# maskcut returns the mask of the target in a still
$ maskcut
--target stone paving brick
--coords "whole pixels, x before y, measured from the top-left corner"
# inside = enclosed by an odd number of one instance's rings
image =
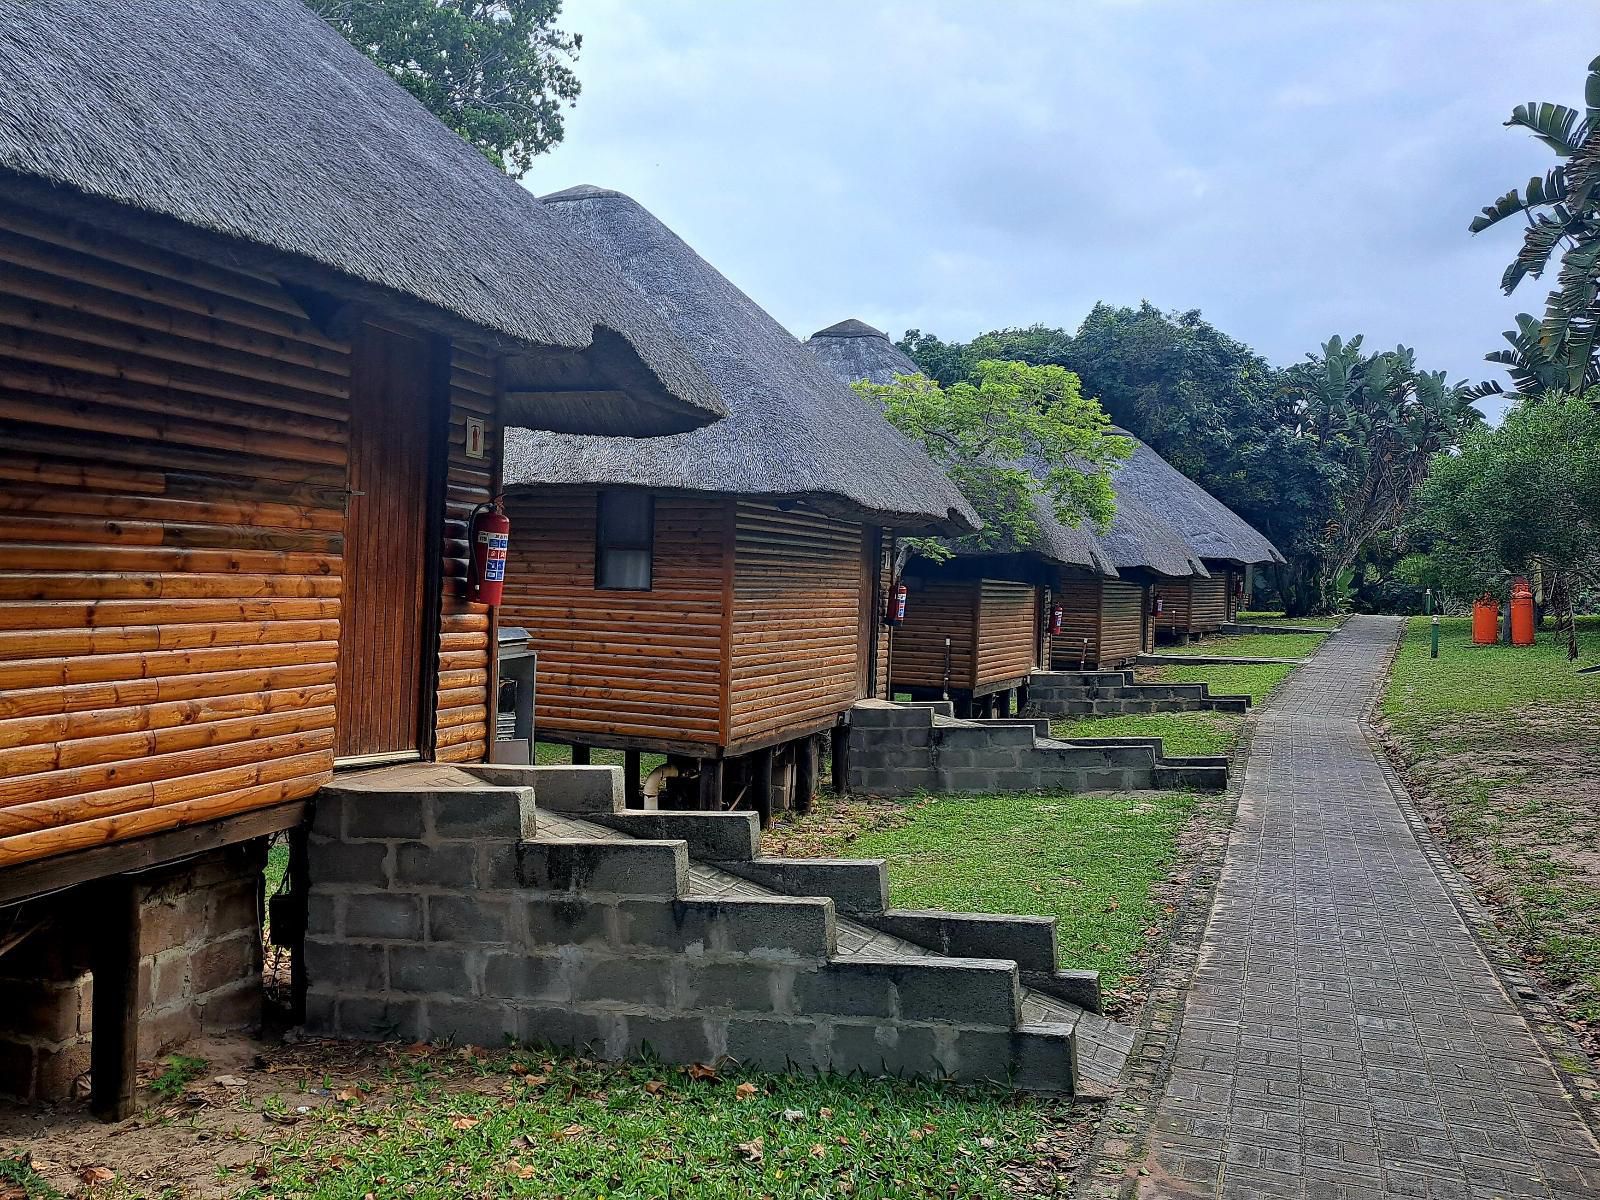
[[[1187,997],[1169,1075],[1150,1122],[1149,1154],[1136,1189],[1141,1197],[1292,1197],[1301,1200],[1593,1196],[1600,1185],[1600,1149],[1539,1042],[1470,933],[1437,870],[1437,850],[1420,844],[1363,726],[1382,684],[1401,624],[1394,618],[1355,617],[1268,700],[1252,733],[1235,826]]]

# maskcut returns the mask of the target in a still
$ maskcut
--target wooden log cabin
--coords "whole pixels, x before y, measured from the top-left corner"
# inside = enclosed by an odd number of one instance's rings
[[[1112,472],[1117,494],[1130,496],[1177,532],[1202,562],[1207,574],[1159,582],[1154,593],[1162,609],[1155,619],[1158,634],[1186,641],[1190,636],[1214,633],[1234,619],[1242,601],[1251,565],[1284,562],[1282,555],[1269,540],[1137,438],[1118,429],[1135,444],[1132,455]]]
[[[959,532],[977,521],[962,496],[922,451],[810,357],[787,331],[642,207],[619,193],[584,186],[545,198],[553,218],[609,249],[644,296],[675,326],[730,407],[727,420],[681,436],[642,441],[508,430],[504,483],[512,526],[510,574],[502,620],[526,629],[538,656],[535,728],[541,741],[571,744],[581,762],[592,746],[622,749],[637,804],[640,753],[666,754],[658,803],[712,808],[751,806],[765,817],[788,794],[803,807],[817,777],[816,740],[859,698],[883,693],[886,646],[880,635],[885,568],[896,531]]]
[[[906,618],[891,634],[892,691],[918,699],[952,699],[959,715],[1007,713],[1034,671],[1049,664],[1048,614],[1060,589],[1068,585],[1088,591],[1117,571],[1097,539],[1084,529],[1062,524],[1046,502],[1035,508],[1040,534],[1033,545],[1012,553],[986,553],[956,548],[955,557],[941,564],[915,557],[904,567],[909,599]],[[890,384],[896,377],[919,374],[921,369],[879,330],[852,318],[813,334],[805,345],[841,380]]]
[[[1124,489],[1116,488],[1117,511],[1109,528],[1097,538],[1118,573],[1115,578],[1060,578],[1056,583],[1051,602],[1062,606],[1062,631],[1050,638],[1048,661],[1051,668],[1060,671],[1112,669],[1125,666],[1153,648],[1156,628],[1155,590],[1205,578],[1207,569],[1175,530]]]
[[[490,749],[493,613],[463,597],[467,516],[497,489],[502,421],[594,432],[671,433],[699,426],[724,412],[715,387],[616,270],[296,0],[241,0],[228,4],[52,2],[11,8],[0,43],[0,916],[10,934],[57,925],[0,962],[6,992],[27,982],[18,956],[37,946],[51,962],[96,963],[94,1003],[96,1104],[126,1110],[139,1004],[138,907],[131,875],[298,825],[310,798],[340,766],[398,759],[482,760]],[[0,1050],[36,1050],[11,1023],[27,1005],[0,1004]],[[35,1055],[0,1091],[38,1095],[47,1066]],[[61,905],[92,881],[96,922],[66,922]]]

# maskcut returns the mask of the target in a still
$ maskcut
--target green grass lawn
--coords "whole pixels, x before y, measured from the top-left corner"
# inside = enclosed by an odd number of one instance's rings
[[[1293,664],[1198,664],[1194,666],[1166,665],[1140,669],[1137,676],[1141,681],[1158,682],[1202,682],[1210,685],[1210,692],[1215,695],[1249,695],[1253,705],[1259,705],[1295,668]]]
[[[567,745],[537,742],[533,748],[536,765],[567,765],[571,763],[571,747]],[[591,751],[591,765],[625,766],[623,751],[593,747]],[[642,753],[640,757],[641,780],[666,761],[664,754]]]
[[[1581,662],[1567,662],[1564,642],[1552,631],[1540,631],[1534,647],[1473,646],[1468,617],[1441,619],[1440,657],[1431,658],[1429,620],[1414,616],[1408,625],[1382,705],[1389,741],[1421,805],[1442,824],[1451,855],[1490,904],[1503,935],[1545,979],[1567,1011],[1600,1033],[1600,750],[1594,733],[1600,726],[1600,674],[1578,675],[1575,666],[1600,660],[1600,617],[1580,621]]]
[[[1156,652],[1163,654],[1254,657],[1303,658],[1309,656],[1326,640],[1326,634],[1281,633],[1271,634],[1219,635],[1185,645],[1159,645]]]
[[[106,1164],[92,1194],[105,1199],[226,1195],[254,1199],[360,1200],[364,1197],[495,1198],[525,1197],[620,1200],[848,1197],[852,1198],[1061,1196],[1083,1154],[1098,1111],[1094,1106],[907,1081],[751,1073],[729,1064],[714,1070],[647,1062],[603,1063],[566,1053],[313,1043],[267,1049],[251,1067],[235,1068],[240,1085],[217,1089],[201,1077],[178,1099],[148,1112],[122,1137],[69,1157],[54,1147],[55,1171],[43,1178],[7,1152],[0,1152],[0,1195],[12,1183],[29,1200],[81,1192],[73,1170],[80,1161]],[[169,1163],[158,1181],[137,1175],[139,1149],[144,1160]]]
[[[1202,800],[1191,793],[1126,794],[1023,793],[969,796],[929,796],[907,804],[861,804],[824,797],[811,817],[790,819],[764,840],[767,854],[802,853],[884,858],[888,863],[891,903],[896,906],[1057,917],[1061,964],[1101,970],[1105,987],[1114,988],[1132,968],[1135,958],[1164,924],[1164,907],[1151,891],[1176,861],[1179,833]],[[823,837],[807,839],[807,826],[825,829]]]
[[[1238,740],[1244,718],[1239,714],[1204,712],[1133,714],[1116,716],[1073,718],[1051,722],[1052,736],[1065,739],[1088,737],[1161,737],[1165,754],[1182,756],[1230,754]]]

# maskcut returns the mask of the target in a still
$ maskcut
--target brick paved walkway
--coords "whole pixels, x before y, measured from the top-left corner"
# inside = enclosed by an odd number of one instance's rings
[[[1362,731],[1361,718],[1383,682],[1387,658],[1400,631],[1398,618],[1354,617],[1260,711],[1233,833],[1170,1076],[1155,1117],[1141,1197],[1305,1197],[1311,1200],[1380,1197],[1600,1197],[1600,1152],[1522,1018],[1508,999],[1417,843]]]

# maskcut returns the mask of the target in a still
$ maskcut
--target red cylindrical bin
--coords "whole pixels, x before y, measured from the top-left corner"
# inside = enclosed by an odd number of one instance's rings
[[[1494,645],[1498,641],[1499,604],[1496,599],[1488,595],[1484,595],[1474,603],[1472,613],[1472,639],[1475,645]]]
[[[1534,605],[1532,591],[1526,579],[1518,578],[1513,583],[1510,600],[1511,634],[1511,641],[1514,646],[1529,646],[1535,644],[1535,634]]]

